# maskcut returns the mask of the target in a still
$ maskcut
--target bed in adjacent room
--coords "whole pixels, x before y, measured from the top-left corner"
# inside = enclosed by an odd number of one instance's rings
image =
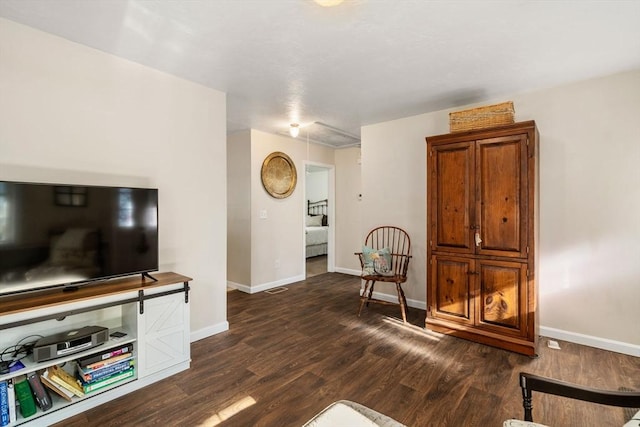
[[[305,233],[306,239],[306,258],[309,258],[327,254],[328,232],[328,199],[312,202],[307,200],[307,212]]]

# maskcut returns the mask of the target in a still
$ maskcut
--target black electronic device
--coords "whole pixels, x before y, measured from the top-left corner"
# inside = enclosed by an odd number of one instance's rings
[[[110,337],[115,340],[118,340],[123,338],[127,336],[127,333],[120,331],[115,331],[111,333],[110,332]]]
[[[143,274],[158,270],[158,189],[140,188],[47,184],[0,181],[0,274],[0,296],[56,287],[72,289],[101,280],[135,274]]]
[[[39,362],[75,353],[95,347],[105,342],[109,339],[109,332],[108,328],[97,326],[88,326],[81,328],[63,332],[39,339],[36,343],[33,350],[33,357],[35,362]]]

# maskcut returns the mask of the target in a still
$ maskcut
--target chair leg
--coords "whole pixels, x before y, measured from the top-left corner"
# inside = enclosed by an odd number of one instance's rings
[[[367,307],[369,306],[369,302],[372,298],[372,295],[374,287],[375,281],[371,280],[369,280],[365,283],[365,287],[362,294],[360,298],[360,304],[358,312],[358,317],[360,316],[362,309],[366,302]]]
[[[376,282],[377,281],[373,280],[371,281],[371,285],[369,289],[367,302],[366,303],[367,307],[369,307],[369,302],[372,298],[372,295],[374,290],[374,286]]]
[[[396,286],[398,295],[398,299],[400,306],[403,323],[407,324],[407,305],[406,298],[400,283],[396,283]]]
[[[365,286],[361,296],[360,297],[360,301],[358,313],[357,312],[359,318],[365,302],[367,299],[367,295],[371,281],[367,280],[365,284]]]

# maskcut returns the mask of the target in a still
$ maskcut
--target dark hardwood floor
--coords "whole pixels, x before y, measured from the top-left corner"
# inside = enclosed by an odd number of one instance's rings
[[[312,257],[306,259],[306,275],[307,279],[321,274],[327,273],[327,255],[322,255],[318,256]]]
[[[423,330],[425,311],[409,309],[410,327],[400,324],[398,307],[372,305],[357,318],[359,278],[329,272],[289,286],[289,291],[271,295],[264,293],[249,295],[236,290],[227,293],[230,330],[192,344],[192,366],[190,370],[62,422],[59,426],[109,426],[120,425],[151,426],[299,426],[332,402],[341,399],[353,400],[386,414],[409,426],[500,426],[507,418],[522,418],[521,393],[518,384],[518,372],[525,371],[602,388],[617,389],[621,387],[640,389],[640,359],[560,341],[561,351],[549,349],[542,338],[537,359]],[[552,426],[621,426],[625,422],[623,409],[534,394],[534,420]]]

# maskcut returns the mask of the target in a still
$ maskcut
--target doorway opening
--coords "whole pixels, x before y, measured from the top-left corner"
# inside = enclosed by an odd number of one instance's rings
[[[315,164],[305,164],[305,272],[307,278],[319,275],[330,271],[329,264],[332,237],[331,233],[333,218],[332,194],[330,193],[332,168]]]

